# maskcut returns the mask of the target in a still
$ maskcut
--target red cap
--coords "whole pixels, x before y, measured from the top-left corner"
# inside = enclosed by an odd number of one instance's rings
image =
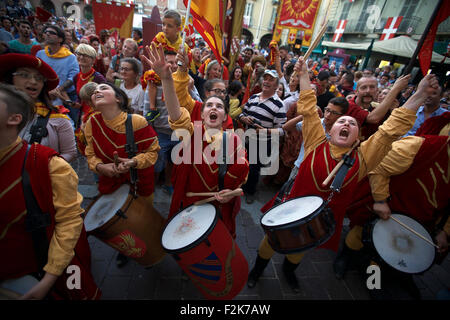
[[[59,80],[58,76],[52,68],[46,63],[40,59],[34,56],[26,54],[8,53],[10,54],[6,54],[0,55],[0,81],[4,81],[4,78],[7,73],[21,67],[26,67],[35,69],[47,79],[46,84],[46,88],[48,92],[56,88],[59,84]]]

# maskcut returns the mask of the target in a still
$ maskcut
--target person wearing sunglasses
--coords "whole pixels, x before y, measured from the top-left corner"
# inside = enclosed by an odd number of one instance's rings
[[[58,86],[49,92],[50,97],[53,99],[53,103],[57,105],[63,104],[63,100],[77,101],[77,94],[73,79],[80,71],[78,62],[76,56],[62,44],[65,42],[65,32],[56,25],[47,25],[44,30],[45,48],[36,53],[36,57],[47,63],[56,73],[59,78]],[[75,124],[77,122],[79,115],[79,109],[68,106],[70,111],[69,115]]]

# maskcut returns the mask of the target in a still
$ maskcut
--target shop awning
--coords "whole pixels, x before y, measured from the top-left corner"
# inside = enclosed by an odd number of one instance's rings
[[[380,41],[375,41],[373,46],[372,51],[382,53],[404,57],[412,57],[417,46],[418,42],[414,40],[407,36],[400,36],[388,40]],[[360,50],[365,51],[370,47],[370,42],[358,43],[336,42],[327,41],[323,41],[322,46],[355,50]],[[445,57],[435,52],[433,52],[432,58],[432,62],[440,63]],[[450,64],[450,59],[446,59],[446,64]]]

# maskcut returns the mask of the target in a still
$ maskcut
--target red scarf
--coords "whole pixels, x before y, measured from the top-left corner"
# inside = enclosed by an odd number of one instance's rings
[[[78,95],[79,95],[81,88],[86,84],[92,81],[93,81],[95,70],[96,69],[92,68],[86,73],[83,73],[80,71],[77,78],[76,87],[76,91]],[[87,122],[89,115],[94,111],[87,103],[83,102],[81,102],[81,110],[83,114],[83,118],[82,121],[83,123]]]

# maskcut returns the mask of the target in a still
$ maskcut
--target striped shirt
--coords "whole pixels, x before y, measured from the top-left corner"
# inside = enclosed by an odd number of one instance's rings
[[[286,112],[282,101],[276,93],[269,98],[261,101],[260,97],[262,93],[260,93],[250,97],[243,109],[242,116],[248,116],[256,123],[260,125],[265,128],[280,128],[287,121]]]

